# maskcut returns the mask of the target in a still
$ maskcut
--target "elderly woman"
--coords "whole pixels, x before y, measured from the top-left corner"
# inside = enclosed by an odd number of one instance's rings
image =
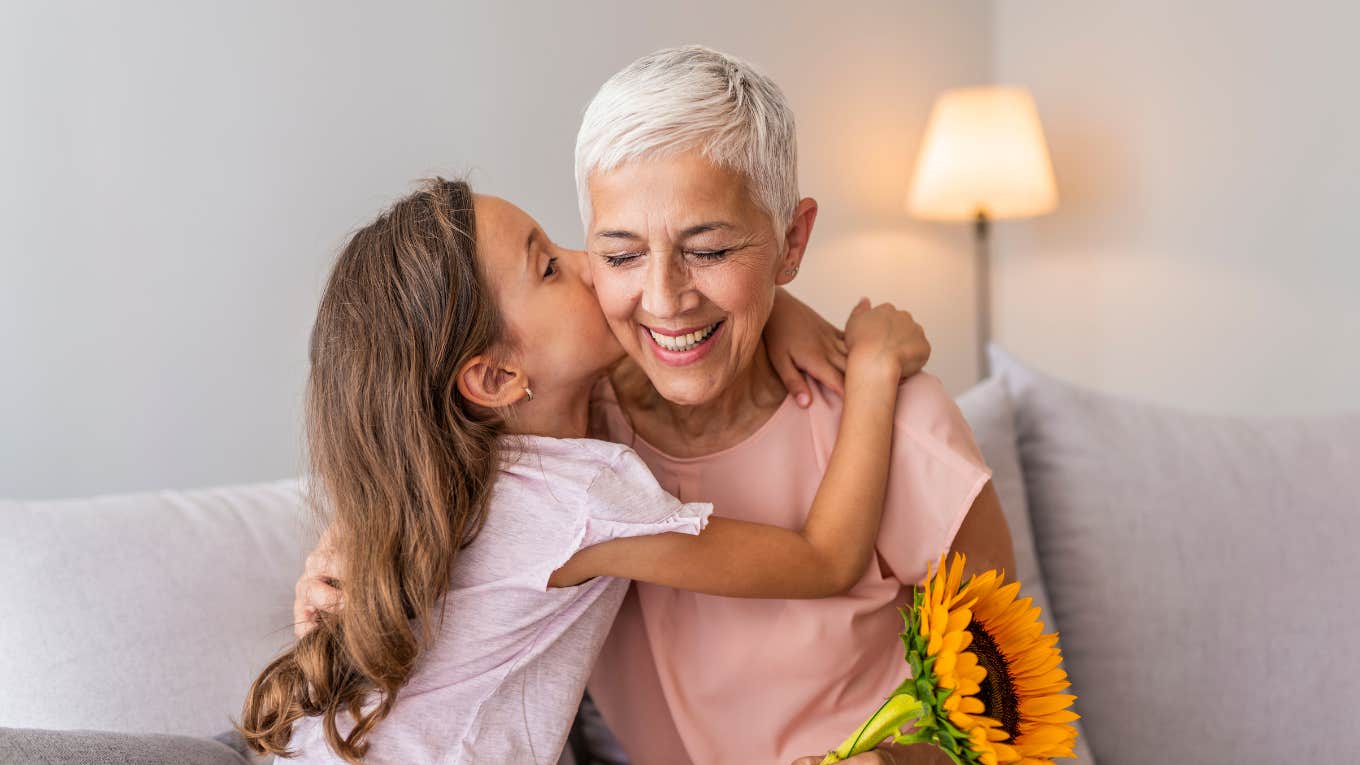
[[[827,388],[810,383],[811,407],[795,407],[761,344],[777,287],[795,280],[819,209],[813,198],[798,198],[794,119],[777,85],[744,62],[701,47],[662,50],[635,62],[605,83],[586,112],[576,146],[576,174],[594,285],[607,320],[631,359],[599,393],[596,411],[601,436],[634,446],[663,485],[678,497],[703,497],[719,508],[738,508],[744,520],[797,527],[802,520],[788,509],[810,507],[834,440],[841,400]],[[879,561],[846,596],[807,601],[755,601],[723,599],[638,583],[629,594],[593,675],[591,693],[634,763],[772,763],[827,750],[858,725],[904,676],[897,609],[931,562],[950,549],[966,552],[973,568],[1014,567],[1008,530],[970,430],[936,378],[919,373],[901,387],[888,498],[877,547]],[[934,760],[919,750],[896,755],[901,762]]]
[[[594,287],[608,323],[630,357],[597,391],[593,416],[596,436],[633,446],[667,490],[683,500],[701,498],[741,519],[798,528],[814,498],[837,432],[842,399],[828,386],[776,370],[764,347],[763,332],[780,286],[794,281],[814,228],[818,203],[798,195],[794,118],[776,84],[743,62],[703,47],[660,50],[629,65],[603,85],[586,112],[575,149],[577,182]],[[972,569],[1014,568],[1009,534],[986,468],[966,423],[935,377],[922,373],[900,387],[890,478],[877,550],[877,563],[846,596],[804,601],[731,600],[640,584],[632,586],[596,667],[589,691],[635,765],[786,762],[833,747],[877,706],[904,676],[898,609],[931,563],[948,550],[963,551]],[[930,748],[882,748],[853,762],[948,762]],[[306,574],[298,592],[311,592]]]

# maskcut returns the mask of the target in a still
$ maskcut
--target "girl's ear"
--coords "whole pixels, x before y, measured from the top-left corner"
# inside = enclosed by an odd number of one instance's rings
[[[461,395],[472,403],[486,408],[495,409],[510,406],[526,396],[527,377],[521,369],[511,364],[497,363],[489,356],[479,355],[467,361],[460,370],[457,377],[457,386]]]
[[[803,198],[796,206],[792,220],[785,234],[786,251],[780,265],[780,269],[776,277],[776,283],[781,286],[790,283],[796,275],[807,248],[818,212],[818,204],[813,198]]]

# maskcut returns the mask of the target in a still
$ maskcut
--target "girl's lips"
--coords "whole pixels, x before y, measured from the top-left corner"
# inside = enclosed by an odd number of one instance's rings
[[[639,325],[639,331],[644,337],[645,344],[649,346],[660,361],[670,366],[684,366],[695,363],[704,357],[716,343],[717,339],[723,332],[726,326],[726,320],[721,320],[707,338],[692,349],[685,351],[671,351],[659,345],[646,326]],[[662,334],[670,335],[671,333],[658,331]]]

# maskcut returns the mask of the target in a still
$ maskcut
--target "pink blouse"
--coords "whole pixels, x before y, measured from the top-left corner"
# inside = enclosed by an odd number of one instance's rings
[[[918,582],[945,551],[990,474],[963,417],[936,377],[921,373],[904,382],[899,391],[887,501],[877,544],[878,562],[847,595],[817,600],[761,600],[715,597],[636,582],[630,589],[591,676],[590,692],[635,765],[682,763],[788,763],[800,756],[824,753],[855,729],[908,674],[899,635],[903,623],[896,609],[907,600],[903,588]],[[633,433],[607,380],[596,393],[597,435],[634,447],[664,488],[681,500],[713,502],[716,515],[801,529],[827,465],[839,425],[842,400],[812,380],[813,405],[804,411],[789,397],[757,432],[733,447],[699,458],[676,458],[659,451]]]

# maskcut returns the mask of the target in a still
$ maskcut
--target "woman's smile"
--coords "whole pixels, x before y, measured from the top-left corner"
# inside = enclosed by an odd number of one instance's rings
[[[725,325],[725,319],[711,324],[679,330],[675,330],[638,324],[649,341],[648,344],[657,358],[664,363],[673,366],[683,366],[695,363],[704,357],[712,347],[717,344],[722,329]]]

